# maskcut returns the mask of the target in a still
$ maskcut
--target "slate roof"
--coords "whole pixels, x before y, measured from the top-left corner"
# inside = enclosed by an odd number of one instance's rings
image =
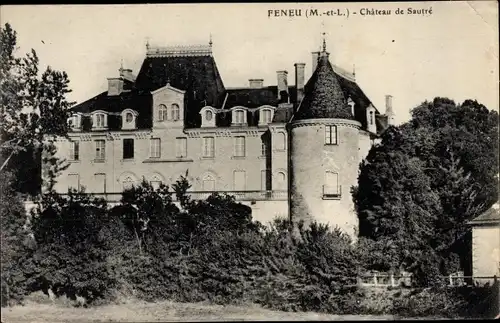
[[[498,207],[498,201],[496,204],[485,212],[468,223],[472,225],[487,224],[499,224],[500,222],[500,211]]]
[[[225,88],[211,51],[189,53],[189,55],[178,54],[160,55],[147,55],[134,82],[124,79],[124,92],[116,96],[108,96],[107,92],[100,93],[94,97],[75,106],[70,110],[87,114],[93,111],[102,110],[109,112],[108,125],[110,130],[119,130],[121,125],[119,112],[130,107],[138,112],[137,129],[150,129],[152,125],[152,99],[151,92],[165,86],[168,82],[173,87],[185,91],[185,126],[189,128],[202,126],[199,112],[203,106],[211,106],[217,109],[216,124],[221,127],[230,126],[231,120],[230,108],[237,106],[248,107],[247,116],[248,126],[257,126],[259,118],[257,108],[264,105],[276,106],[273,122],[289,122],[299,102],[296,102],[297,91],[295,86],[288,86],[288,92],[281,93],[281,99],[278,99],[278,89],[276,85],[259,88]],[[294,119],[320,118],[353,118],[347,103],[349,96],[355,103],[355,118],[366,128],[366,109],[371,103],[356,83],[336,72],[328,60],[328,55],[322,55],[319,60],[317,68],[307,83],[304,90],[305,96],[300,110],[295,114]],[[385,128],[386,120],[376,111],[377,128]],[[90,117],[86,116],[83,121],[84,131],[90,130]],[[291,102],[287,107],[286,102]]]
[[[339,80],[340,76],[335,73],[330,63],[326,52],[322,52],[318,60],[317,68],[316,69],[305,87],[305,93],[303,102],[294,116],[294,120],[298,120],[324,118],[331,118],[354,119],[347,102],[347,98]],[[349,85],[346,81],[344,86]]]

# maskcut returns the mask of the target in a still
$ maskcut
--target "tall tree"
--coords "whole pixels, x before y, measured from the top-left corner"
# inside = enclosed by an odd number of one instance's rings
[[[458,106],[454,101],[444,98],[436,98],[431,102],[426,101],[412,110],[411,120],[397,128],[388,129],[383,136],[381,144],[372,148],[366,160],[361,165],[357,188],[353,193],[360,220],[360,235],[377,241],[386,240],[392,243],[397,242],[407,254],[413,254],[415,272],[424,279],[423,270],[440,272],[446,274],[467,266],[469,229],[466,223],[491,206],[498,198],[498,112],[489,110],[477,101],[467,100]],[[408,227],[407,219],[414,219],[413,226]],[[402,245],[399,240],[404,234],[407,241]],[[419,245],[429,248],[417,252]],[[405,217],[407,211],[411,217]],[[429,269],[436,263],[436,268]]]
[[[33,175],[28,171],[33,168],[33,163],[39,164],[42,150],[46,150],[51,156],[54,149],[50,136],[66,136],[68,128],[67,124],[68,110],[72,103],[66,99],[66,95],[71,92],[69,88],[69,81],[67,73],[53,70],[50,66],[39,76],[39,58],[33,49],[22,58],[15,56],[17,40],[17,34],[8,23],[0,31],[0,88],[0,109],[1,121],[0,134],[1,162],[0,171],[10,168],[21,182],[26,175]],[[26,152],[33,156],[32,161],[26,165],[29,169],[22,169],[23,164],[18,162],[26,159]],[[52,168],[62,167],[50,157],[46,161],[52,163]],[[23,157],[16,161],[16,156]],[[23,185],[17,185],[20,189]]]

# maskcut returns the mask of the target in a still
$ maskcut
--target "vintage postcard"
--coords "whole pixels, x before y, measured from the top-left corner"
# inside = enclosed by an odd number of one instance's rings
[[[499,190],[499,52],[498,1],[410,1],[402,2],[288,3],[212,3],[109,5],[9,5],[0,7],[1,179],[0,213],[2,220],[2,322],[81,320],[103,321],[306,320],[492,318],[499,314],[500,237]]]

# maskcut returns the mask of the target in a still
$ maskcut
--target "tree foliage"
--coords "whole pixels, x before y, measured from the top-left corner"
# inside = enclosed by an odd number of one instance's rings
[[[425,102],[412,110],[412,119],[399,127],[391,127],[384,132],[379,145],[374,146],[360,166],[358,186],[353,195],[360,221],[360,236],[374,240],[379,247],[394,245],[398,251],[397,265],[418,272],[425,270],[427,277],[432,271],[446,275],[466,265],[468,228],[466,223],[491,206],[498,197],[498,114],[475,101],[468,100],[458,105],[449,99],[437,98],[430,102]],[[380,266],[396,265],[393,258]]]
[[[40,152],[45,149],[49,152],[53,150],[53,145],[49,137],[54,135],[63,136],[67,135],[67,124],[68,110],[72,104],[65,98],[70,92],[68,74],[52,69],[49,65],[43,73],[39,73],[39,58],[33,49],[23,57],[16,57],[17,34],[8,23],[0,30],[0,89],[0,99],[1,125],[0,129],[1,153],[1,170],[8,166],[13,170],[20,183],[24,180],[32,185],[26,187],[22,185],[17,185],[19,189],[22,189],[28,193],[35,193],[37,184],[32,181],[26,181],[26,173],[34,168],[32,164],[39,165]],[[21,164],[15,161],[26,160],[27,156],[21,152],[30,153],[29,163]],[[24,170],[21,165],[28,168]]]

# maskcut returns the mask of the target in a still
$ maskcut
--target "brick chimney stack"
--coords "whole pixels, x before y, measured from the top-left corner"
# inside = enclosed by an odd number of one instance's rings
[[[281,100],[284,93],[288,96],[289,91],[288,90],[288,82],[287,78],[288,72],[284,70],[280,71],[277,71],[277,92],[278,100]],[[287,98],[287,103],[289,102],[289,98]]]
[[[303,98],[304,96],[305,75],[305,63],[296,63],[294,64],[295,68],[295,81],[297,96],[297,104],[299,104]]]
[[[262,79],[249,79],[249,87],[252,88],[262,88],[264,80]]]

